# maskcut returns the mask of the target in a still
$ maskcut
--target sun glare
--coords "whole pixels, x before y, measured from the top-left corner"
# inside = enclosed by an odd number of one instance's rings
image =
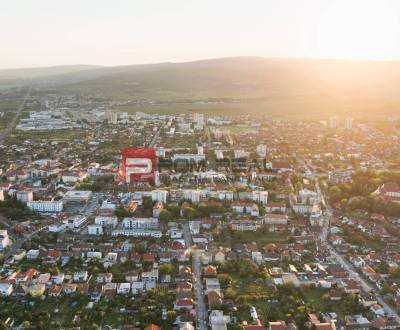
[[[399,16],[396,16],[396,11],[383,1],[367,0],[333,0],[332,3],[322,15],[317,34],[317,47],[320,57],[326,58],[363,59],[383,60],[387,59],[391,59],[395,49],[399,48],[400,38],[399,30],[400,32]]]

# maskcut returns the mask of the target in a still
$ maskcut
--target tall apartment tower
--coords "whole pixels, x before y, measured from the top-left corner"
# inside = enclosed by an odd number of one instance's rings
[[[337,128],[337,117],[330,117],[329,120],[328,126],[332,129]]]
[[[345,129],[347,129],[351,130],[353,127],[353,118],[348,117],[348,118],[345,119]]]

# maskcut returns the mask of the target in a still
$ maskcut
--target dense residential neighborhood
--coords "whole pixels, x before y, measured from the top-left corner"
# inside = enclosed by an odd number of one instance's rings
[[[321,121],[304,121],[277,119],[266,116],[231,116],[194,114],[154,114],[118,111],[125,102],[91,101],[84,104],[74,95],[44,95],[31,90],[22,118],[0,147],[0,244],[1,258],[0,287],[0,318],[5,327],[13,329],[150,329],[274,330],[299,329],[400,329],[400,220],[399,129],[388,132],[370,123],[355,122],[346,117],[342,126],[331,118]],[[12,96],[20,101],[23,93]]]

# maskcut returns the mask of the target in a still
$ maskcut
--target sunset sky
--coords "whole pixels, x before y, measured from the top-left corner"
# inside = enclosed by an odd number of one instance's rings
[[[7,68],[75,64],[116,65],[173,61],[188,61],[197,59],[245,55],[271,57],[310,57],[385,60],[400,59],[400,0],[112,0],[17,0],[3,2],[0,11],[0,68]]]

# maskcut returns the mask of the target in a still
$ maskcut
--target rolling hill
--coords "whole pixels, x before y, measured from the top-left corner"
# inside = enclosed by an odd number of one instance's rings
[[[224,103],[229,109],[243,109],[243,105],[258,111],[285,111],[315,114],[345,113],[360,114],[378,113],[383,114],[400,113],[400,94],[398,90],[400,83],[400,62],[345,61],[333,60],[265,58],[255,57],[234,57],[181,63],[170,63],[109,67],[85,67],[67,72],[57,72],[56,68],[49,69],[48,75],[43,68],[40,75],[33,71],[20,76],[28,77],[31,72],[35,73],[33,80],[46,90],[55,91],[74,92],[99,98],[139,100],[150,100],[162,103],[175,103],[186,102],[195,104],[202,101],[216,101]],[[0,81],[5,73],[0,71]]]

